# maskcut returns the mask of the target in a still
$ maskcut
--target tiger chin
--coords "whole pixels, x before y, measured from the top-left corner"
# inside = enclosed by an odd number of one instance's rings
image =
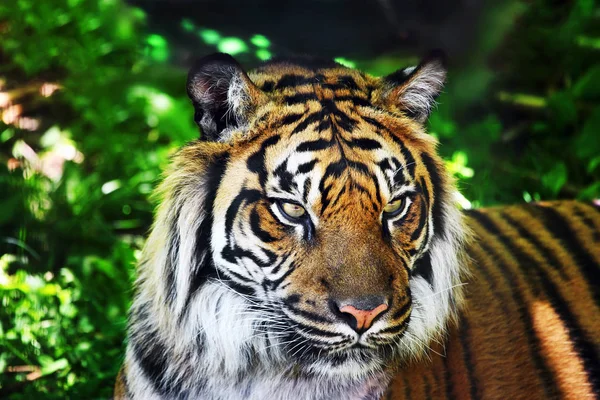
[[[183,147],[174,157],[156,193],[161,201],[139,265],[135,295],[129,318],[127,353],[115,388],[116,399],[379,399],[383,394],[399,399],[414,384],[398,371],[418,371],[430,390],[438,388],[432,374],[442,363],[449,378],[454,366],[435,359],[448,334],[462,326],[465,301],[464,285],[473,272],[472,253],[471,224],[455,204],[455,188],[436,152],[436,142],[423,127],[446,78],[443,60],[436,53],[414,66],[379,79],[332,62],[306,58],[274,60],[247,72],[229,55],[215,54],[199,60],[188,74],[187,89],[201,133],[200,139]],[[455,386],[447,397],[461,397]],[[477,236],[491,232],[487,226]]]

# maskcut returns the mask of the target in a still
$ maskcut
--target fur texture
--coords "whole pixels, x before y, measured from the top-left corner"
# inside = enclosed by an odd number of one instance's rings
[[[435,151],[436,141],[424,132],[423,124],[446,77],[441,62],[435,58],[380,79],[338,65],[310,60],[274,61],[246,74],[230,56],[216,55],[202,60],[191,70],[187,86],[204,139],[187,145],[176,155],[157,192],[161,202],[139,266],[134,303],[131,310],[126,358],[114,396],[125,399],[379,399],[396,373],[389,396],[412,388],[411,371],[423,371],[447,333],[476,322],[458,315],[482,298],[463,296],[464,284],[475,284],[468,270],[478,271],[467,255],[476,257],[480,248],[470,243],[470,231],[454,201],[455,189]],[[348,303],[365,311],[383,302],[387,309],[364,330],[341,306]],[[302,208],[302,217],[289,217],[283,205],[291,203]],[[385,212],[386,205],[396,202],[401,206],[393,213]],[[553,316],[551,309],[541,307],[545,315]],[[498,256],[513,257],[509,249]],[[523,337],[523,331],[517,331],[514,339]],[[430,393],[435,383],[427,381]]]

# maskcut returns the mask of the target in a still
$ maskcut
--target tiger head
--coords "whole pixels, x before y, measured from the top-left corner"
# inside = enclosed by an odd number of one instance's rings
[[[308,59],[273,61],[247,73],[230,55],[218,54],[201,59],[189,73],[187,89],[203,136],[178,152],[159,189],[161,205],[139,269],[138,290],[132,313],[131,340],[156,340],[188,369],[201,362],[203,375],[212,372],[239,374],[252,369],[274,366],[291,374],[363,378],[412,357],[424,354],[429,343],[441,335],[461,302],[463,226],[453,200],[454,189],[435,150],[436,141],[424,131],[424,124],[446,77],[442,61],[433,55],[418,65],[379,79],[335,63]]]

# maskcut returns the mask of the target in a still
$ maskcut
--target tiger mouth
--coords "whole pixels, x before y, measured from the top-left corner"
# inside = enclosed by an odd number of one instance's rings
[[[383,339],[375,337],[367,341],[348,335],[340,335],[341,339],[334,342],[324,342],[312,339],[308,339],[295,331],[286,342],[284,349],[290,358],[300,363],[312,363],[319,362],[332,363],[336,365],[342,364],[347,361],[351,361],[368,364],[375,362],[382,363],[392,358],[396,353],[395,345],[401,335],[397,337]]]
[[[313,371],[316,367],[327,368],[331,374],[339,370],[353,370],[356,372],[366,373],[374,370],[383,370],[394,358],[397,354],[391,346],[373,347],[369,347],[356,343],[343,348],[333,349],[326,349],[307,342],[301,350],[296,349],[296,355],[292,357],[294,362],[307,372]]]

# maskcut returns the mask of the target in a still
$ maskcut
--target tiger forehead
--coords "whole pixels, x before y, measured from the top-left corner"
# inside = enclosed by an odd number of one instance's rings
[[[312,69],[290,64],[276,64],[249,72],[249,77],[262,91],[274,95],[279,94],[283,95],[309,91],[321,94],[326,97],[330,97],[350,94],[368,96],[375,87],[375,79],[360,72],[335,64],[326,64],[326,67]]]

